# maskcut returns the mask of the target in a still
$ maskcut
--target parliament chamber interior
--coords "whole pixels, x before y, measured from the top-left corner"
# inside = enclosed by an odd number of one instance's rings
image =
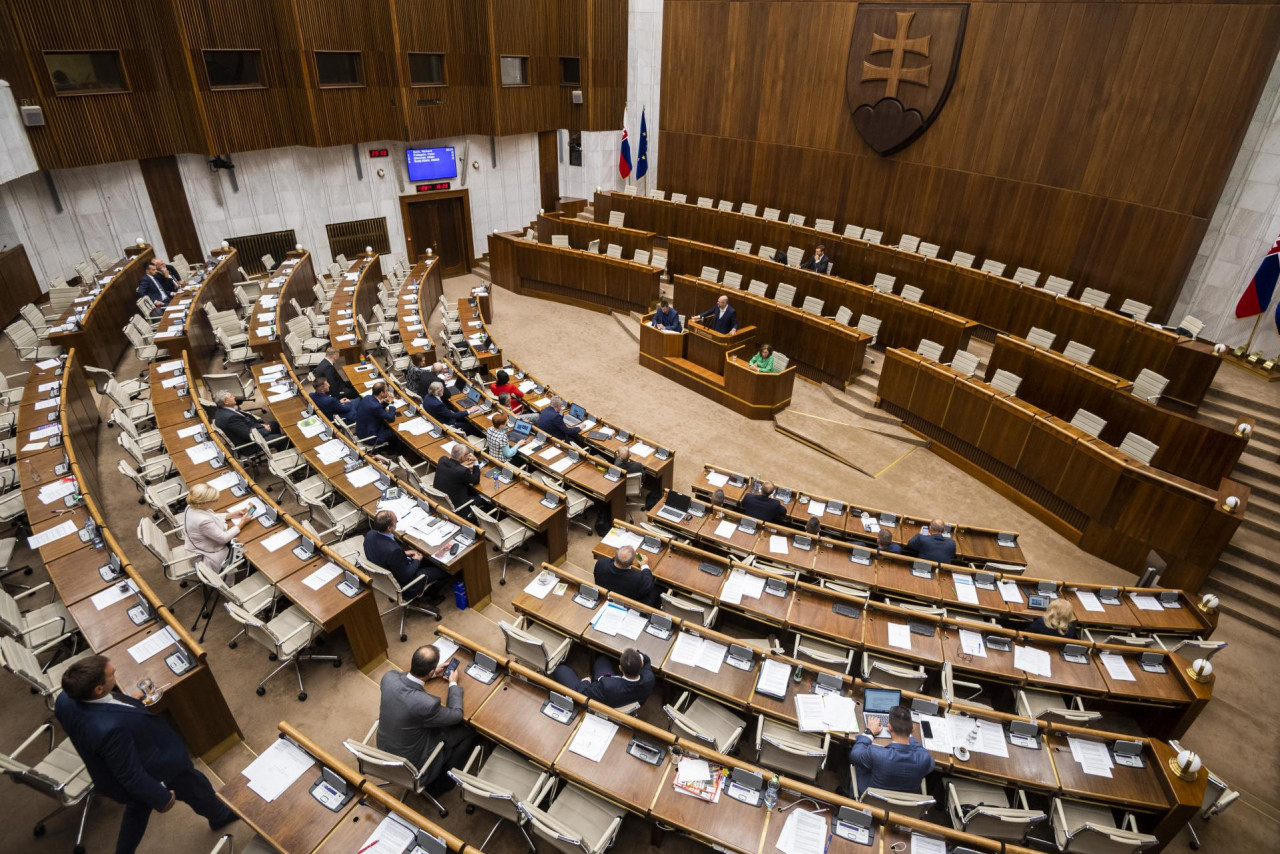
[[[908,3],[780,0],[0,0],[0,770],[9,780],[0,851],[170,854],[515,854],[526,851],[781,854],[995,854],[1274,850],[1280,835],[1280,738],[1272,721],[1280,631],[1280,5],[1129,0]]]

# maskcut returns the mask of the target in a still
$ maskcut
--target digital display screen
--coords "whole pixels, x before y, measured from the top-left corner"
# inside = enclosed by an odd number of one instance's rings
[[[455,178],[457,174],[456,154],[454,147],[443,147],[439,148],[407,149],[406,154],[409,182],[424,182]]]

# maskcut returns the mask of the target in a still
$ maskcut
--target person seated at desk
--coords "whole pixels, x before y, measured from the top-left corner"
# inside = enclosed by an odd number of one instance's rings
[[[552,678],[568,688],[613,708],[618,708],[635,703],[643,704],[651,694],[655,685],[655,678],[648,656],[634,648],[628,648],[622,653],[619,663],[620,673],[615,673],[612,663],[605,655],[597,655],[593,663],[591,678],[579,678],[569,665],[561,664],[552,672]]]
[[[577,437],[581,431],[580,427],[568,427],[565,423],[563,412],[565,408],[565,401],[560,396],[553,396],[548,404],[539,414],[536,426],[554,438],[564,441],[571,441]]]
[[[419,399],[423,398],[427,395],[430,384],[434,379],[434,375],[427,364],[427,354],[423,352],[417,352],[410,357],[411,363],[405,373],[405,388],[417,395]]]
[[[404,549],[395,538],[397,519],[396,514],[389,510],[380,510],[375,514],[369,531],[365,533],[363,543],[364,553],[368,560],[391,573],[399,584],[406,599],[416,599],[423,596],[434,605],[444,598],[437,588],[450,577],[448,571],[434,564],[424,562],[423,555],[415,549]]]
[[[500,460],[510,460],[516,455],[518,447],[526,441],[527,437],[516,439],[508,425],[508,415],[504,412],[498,411],[491,417],[491,426],[486,430],[485,435],[486,448],[490,455]]]
[[[817,516],[810,516],[805,525],[805,534],[815,538],[819,537],[821,533],[821,522]]]
[[[825,253],[825,246],[819,245],[816,249],[813,257],[801,264],[801,269],[811,270],[821,274],[827,274],[830,266],[830,259]]]
[[[718,297],[716,306],[697,316],[700,321],[714,331],[723,334],[731,334],[737,331],[736,311],[730,306],[728,297],[722,294]]]
[[[906,546],[907,552],[925,560],[942,563],[953,563],[956,555],[956,546],[954,538],[945,535],[945,523],[940,519],[931,519],[926,532],[922,531],[911,537]]]
[[[154,318],[159,315],[172,296],[171,292],[167,291],[162,284],[158,273],[153,263],[148,263],[136,291],[137,296],[149,298],[154,304],[154,308],[151,314]]]
[[[909,709],[899,704],[889,712],[888,721],[891,743],[883,746],[874,745],[873,739],[885,722],[879,716],[865,716],[865,729],[857,738],[849,753],[849,762],[856,770],[860,778],[854,781],[855,796],[860,796],[868,787],[907,793],[919,793],[925,776],[934,770],[934,758],[912,735],[913,724]]]
[[[378,381],[373,386],[369,395],[362,396],[357,400],[355,408],[355,430],[358,438],[371,440],[370,447],[376,447],[391,444],[397,441],[396,433],[390,426],[397,417],[396,409],[392,403],[393,394],[386,382]]]
[[[315,378],[328,380],[333,394],[340,399],[354,400],[359,397],[358,392],[338,369],[340,358],[338,348],[331,346],[326,348],[324,358],[311,369]]]
[[[761,373],[776,373],[776,368],[774,362],[773,350],[770,343],[764,343],[760,345],[757,353],[750,358],[748,365]]]
[[[310,397],[316,409],[329,418],[340,417],[349,424],[354,423],[356,404],[345,398],[337,398],[329,394],[330,385],[329,381],[319,377],[313,384],[313,390]]]
[[[155,270],[154,275],[158,280],[162,290],[168,294],[169,299],[176,295],[182,288],[181,278],[175,268],[157,256],[152,259],[151,263]]]
[[[1079,638],[1073,607],[1070,601],[1062,598],[1058,598],[1051,601],[1045,613],[1031,622],[1026,631],[1032,633],[1072,639]]]
[[[718,488],[709,496],[709,506],[723,508],[725,505],[726,499],[724,491],[722,488]]]
[[[224,432],[237,448],[247,450],[244,446],[253,446],[253,434],[257,433],[273,448],[278,449],[288,445],[288,439],[282,433],[277,422],[268,423],[246,413],[237,406],[235,395],[229,390],[220,394],[216,400],[218,407],[214,414],[214,424]]]
[[[217,797],[208,779],[195,768],[183,739],[160,717],[141,702],[138,695],[126,696],[117,684],[115,667],[106,655],[89,655],[70,664],[61,676],[61,692],[55,701],[55,715],[92,781],[92,792],[125,805],[115,847],[116,854],[131,854],[139,847],[153,811],[168,812],[179,799],[207,821],[214,832],[232,823],[237,815]]]
[[[892,533],[888,528],[881,527],[877,534],[877,546],[879,551],[887,553],[898,554],[903,553],[902,545],[894,541]]]
[[[645,471],[643,464],[638,460],[634,459],[629,446],[624,445],[618,449],[615,455],[615,464],[627,474],[640,474],[643,483]],[[655,483],[645,496],[644,509],[647,510],[654,506],[662,497],[663,491],[660,483]]]
[[[465,378],[461,376],[455,376],[445,363],[441,362],[432,363],[429,373],[425,377],[425,387],[429,389],[431,383],[438,382],[446,389],[452,385],[454,392],[462,392],[466,390],[467,386]]]
[[[776,486],[771,482],[766,481],[758,484],[741,500],[741,509],[744,514],[768,523],[777,522],[786,516],[786,508],[781,502],[772,497]]]
[[[526,412],[527,406],[518,399],[513,399],[510,394],[504,392],[497,395],[497,401],[499,406],[510,411],[512,415],[522,419],[533,417]]]
[[[444,400],[445,387],[441,381],[434,381],[429,388],[428,394],[423,400],[424,409],[429,416],[444,426],[451,427],[477,437],[482,435],[479,430],[469,421],[467,416],[479,410],[477,406],[464,411],[454,410],[451,404]]]
[[[446,495],[455,511],[470,516],[470,507],[463,508],[472,500],[471,488],[479,484],[481,475],[481,469],[473,450],[462,442],[455,441],[448,455],[442,456],[437,465],[432,486]]]
[[[500,369],[496,373],[494,382],[490,384],[490,391],[496,398],[504,394],[509,395],[509,408],[516,412],[523,408],[524,393],[513,383],[507,371]]]
[[[783,248],[776,249],[772,260],[775,262],[786,266],[789,262],[788,256],[786,252]]]
[[[185,546],[208,568],[216,572],[223,568],[231,552],[231,545],[238,535],[249,511],[248,507],[226,514],[215,512],[211,508],[218,503],[221,494],[219,489],[206,483],[197,483],[191,487],[186,499],[187,507],[183,516],[183,528],[185,535]]]
[[[650,567],[642,562],[638,570],[633,568],[636,558],[636,550],[630,546],[622,546],[612,559],[605,557],[598,558],[593,569],[593,577],[596,586],[604,590],[615,592],[644,604],[656,607],[661,603],[661,592],[654,581]]]
[[[682,326],[678,312],[667,299],[663,299],[655,313],[652,322],[654,327],[671,332],[682,332]]]
[[[437,798],[454,788],[453,780],[444,772],[463,763],[472,749],[476,734],[463,723],[463,688],[458,683],[458,668],[449,674],[446,700],[443,708],[439,699],[426,691],[425,681],[444,677],[446,662],[439,662],[439,650],[429,644],[414,650],[408,673],[392,669],[380,680],[380,704],[376,745],[378,749],[405,758],[415,768],[420,768],[438,744],[443,742],[443,749],[426,771],[427,791]]]

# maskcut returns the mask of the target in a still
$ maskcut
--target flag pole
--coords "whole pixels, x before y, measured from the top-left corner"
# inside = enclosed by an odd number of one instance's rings
[[[1245,356],[1250,352],[1262,318],[1265,313],[1265,311],[1256,315],[1254,324],[1247,342],[1244,348]]]

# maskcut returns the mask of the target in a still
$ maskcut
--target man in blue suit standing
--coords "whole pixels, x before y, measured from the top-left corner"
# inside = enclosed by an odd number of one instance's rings
[[[63,691],[55,702],[55,714],[89,772],[96,792],[126,805],[116,845],[116,854],[131,854],[139,847],[152,811],[168,812],[177,800],[184,801],[216,831],[236,820],[236,814],[218,799],[208,780],[194,767],[182,739],[161,719],[148,710],[141,702],[118,691],[114,667],[106,656],[90,655],[70,665],[61,678]]]
[[[389,425],[396,420],[396,411],[392,403],[393,396],[388,384],[379,380],[373,386],[369,395],[362,396],[357,400],[355,408],[355,428],[357,436],[362,439],[371,439],[373,447],[389,444],[396,440],[396,435]]]
[[[715,307],[699,315],[699,319],[712,330],[722,334],[730,334],[737,331],[736,311],[729,304],[728,296],[722,294],[718,299]]]

